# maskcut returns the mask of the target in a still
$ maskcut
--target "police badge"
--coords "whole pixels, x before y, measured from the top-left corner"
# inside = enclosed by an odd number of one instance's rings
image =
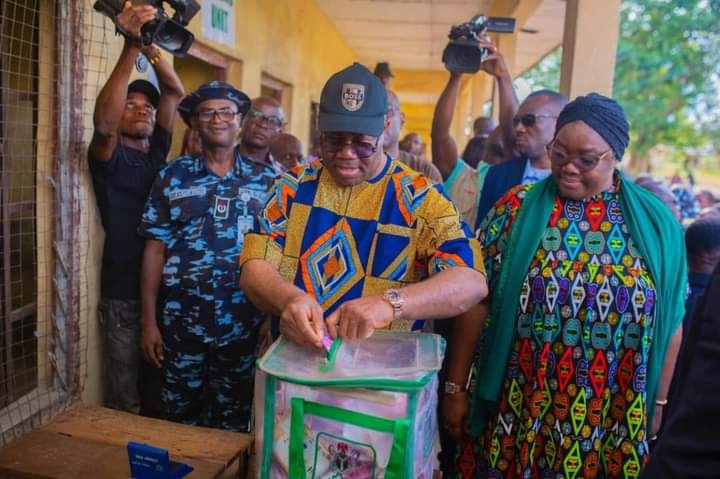
[[[365,85],[350,83],[345,83],[342,85],[341,96],[341,102],[344,108],[349,111],[358,111],[362,106],[365,99]]]

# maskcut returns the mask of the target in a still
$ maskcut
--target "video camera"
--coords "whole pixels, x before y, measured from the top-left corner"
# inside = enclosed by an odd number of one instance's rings
[[[201,8],[197,1],[193,0],[134,0],[133,3],[151,5],[157,9],[156,18],[142,26],[140,40],[145,46],[152,43],[178,57],[184,57],[194,40],[194,35],[185,28]],[[126,0],[97,0],[94,5],[95,10],[110,18],[117,27],[117,14],[121,12]],[[163,7],[164,2],[168,3],[175,11],[172,17],[168,16]],[[118,26],[118,31],[126,37],[131,36],[126,32],[122,31]]]
[[[477,43],[477,38],[487,32],[506,33],[514,33],[515,19],[507,17],[486,17],[482,15],[478,15],[468,22],[457,25],[453,25],[448,36],[450,40],[443,52],[442,60],[449,71],[459,73],[476,73],[479,69],[487,54],[487,49],[480,47]]]

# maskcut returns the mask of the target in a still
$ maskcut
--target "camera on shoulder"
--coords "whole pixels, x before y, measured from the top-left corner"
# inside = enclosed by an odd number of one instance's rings
[[[457,25],[453,25],[448,36],[450,40],[443,52],[442,60],[448,70],[457,73],[475,73],[479,70],[481,65],[488,53],[486,48],[481,48],[477,43],[477,39],[486,32],[505,33],[514,33],[515,19],[507,17],[486,17],[482,15],[478,15],[468,22]]]

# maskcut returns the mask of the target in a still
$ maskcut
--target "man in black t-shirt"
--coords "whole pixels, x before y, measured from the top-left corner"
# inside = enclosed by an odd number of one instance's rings
[[[89,165],[105,235],[102,264],[101,295],[99,314],[104,341],[105,373],[104,397],[108,407],[136,413],[140,412],[140,395],[138,391],[138,377],[141,367],[139,286],[144,240],[136,233],[150,188],[169,151],[177,105],[184,95],[183,86],[176,74],[154,46],[144,46],[127,37],[116,65],[97,98],[94,114],[94,133],[89,149]],[[134,6],[128,1],[117,18],[118,25],[128,33],[139,37],[141,25],[155,18],[155,8],[148,6]],[[136,80],[128,84],[136,59],[142,52],[154,66],[160,87],[160,92],[147,80]]]

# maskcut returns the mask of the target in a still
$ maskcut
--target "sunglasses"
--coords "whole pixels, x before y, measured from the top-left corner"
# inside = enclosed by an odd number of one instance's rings
[[[562,167],[570,162],[577,168],[580,173],[588,172],[594,169],[613,149],[609,149],[599,155],[585,153],[575,156],[569,156],[556,148],[554,142],[552,142],[545,147],[551,162],[559,167]]]
[[[324,151],[331,154],[336,154],[343,150],[346,146],[350,146],[353,153],[357,158],[362,159],[369,158],[377,151],[379,142],[379,137],[377,137],[374,143],[349,138],[341,136],[327,135],[323,135],[321,138],[321,145]]]
[[[216,115],[221,121],[226,122],[230,122],[240,113],[230,108],[223,108],[218,110],[212,109],[201,110],[195,113],[200,122],[207,123],[212,122]]]
[[[275,116],[267,116],[260,112],[256,110],[251,109],[248,113],[248,119],[254,123],[261,125],[265,125],[269,128],[275,130],[279,130],[284,125],[284,121],[282,118]]]
[[[513,119],[513,125],[514,127],[521,123],[526,127],[530,127],[534,126],[538,118],[558,118],[555,115],[543,114],[528,113],[521,116],[515,116]]]

